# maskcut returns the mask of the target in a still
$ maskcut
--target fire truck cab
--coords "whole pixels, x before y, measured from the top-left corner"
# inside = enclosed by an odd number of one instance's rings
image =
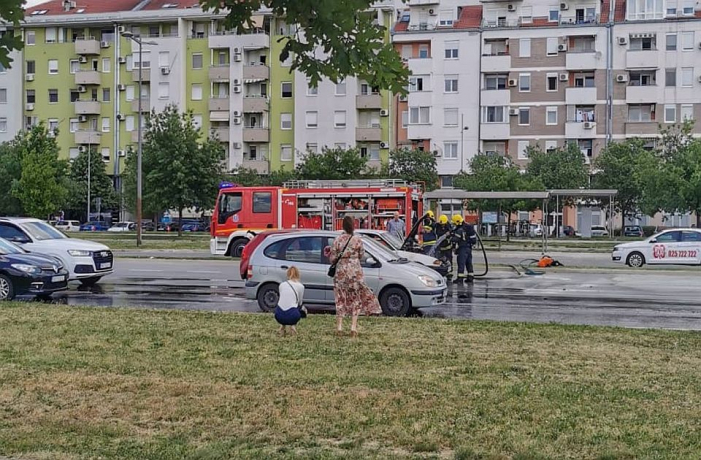
[[[291,181],[280,187],[242,187],[229,183],[222,183],[212,217],[210,248],[212,254],[240,257],[246,243],[256,234],[264,230],[297,228],[327,230],[341,230],[341,220],[347,215],[353,216],[357,228],[372,229],[385,229],[387,223],[397,212],[406,224],[405,234],[409,234],[413,223],[423,214],[423,198],[420,186],[397,180],[308,181]]]

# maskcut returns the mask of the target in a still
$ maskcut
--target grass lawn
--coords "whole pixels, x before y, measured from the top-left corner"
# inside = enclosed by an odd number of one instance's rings
[[[701,383],[701,337],[698,333],[485,322],[382,318],[362,319],[360,339],[334,337],[332,316],[314,316],[303,322],[298,337],[277,338],[271,315],[77,308],[16,303],[0,305],[0,455],[42,459],[104,458],[157,459],[321,458],[590,459],[698,459],[701,451]]]
[[[187,233],[180,237],[175,234],[144,234],[142,239],[143,243],[141,247],[137,248],[136,243],[136,233],[126,233],[122,234],[116,233],[111,234],[106,232],[77,232],[68,234],[70,237],[84,239],[102,243],[108,245],[111,249],[142,249],[147,250],[170,249],[192,249],[209,250],[209,233],[197,233],[195,234]]]

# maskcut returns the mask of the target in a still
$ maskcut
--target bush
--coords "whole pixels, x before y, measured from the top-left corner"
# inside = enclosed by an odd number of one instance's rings
[[[645,237],[649,237],[656,233],[657,231],[657,227],[655,226],[644,226],[642,227],[644,234]]]

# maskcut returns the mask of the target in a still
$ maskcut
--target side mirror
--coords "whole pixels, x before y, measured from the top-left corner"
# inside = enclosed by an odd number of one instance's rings
[[[18,236],[13,237],[9,238],[9,242],[10,241],[16,244],[25,244],[29,242],[30,241],[29,239]]]
[[[657,239],[655,238],[653,238],[649,240],[649,243],[657,243]]]
[[[380,264],[378,261],[371,257],[367,257],[369,258],[365,259],[365,266],[371,267],[375,268],[380,266]]]

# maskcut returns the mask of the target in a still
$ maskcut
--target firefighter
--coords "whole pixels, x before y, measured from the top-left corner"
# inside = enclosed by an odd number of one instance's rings
[[[434,246],[436,242],[437,237],[436,232],[436,223],[433,211],[429,210],[426,214],[423,220],[423,232],[422,247],[424,254],[428,254]]]
[[[449,236],[444,239],[436,250],[435,257],[440,260],[445,259],[452,262],[452,236]],[[436,239],[440,239],[443,235],[452,233],[453,230],[446,215],[441,215],[436,226]]]
[[[453,223],[455,226],[453,241],[456,247],[458,270],[458,274],[453,283],[463,283],[466,279],[468,283],[474,282],[474,273],[472,259],[472,247],[476,244],[477,238],[476,233],[473,226],[464,221],[463,217],[459,215],[453,215]],[[467,269],[467,275],[465,272]]]

